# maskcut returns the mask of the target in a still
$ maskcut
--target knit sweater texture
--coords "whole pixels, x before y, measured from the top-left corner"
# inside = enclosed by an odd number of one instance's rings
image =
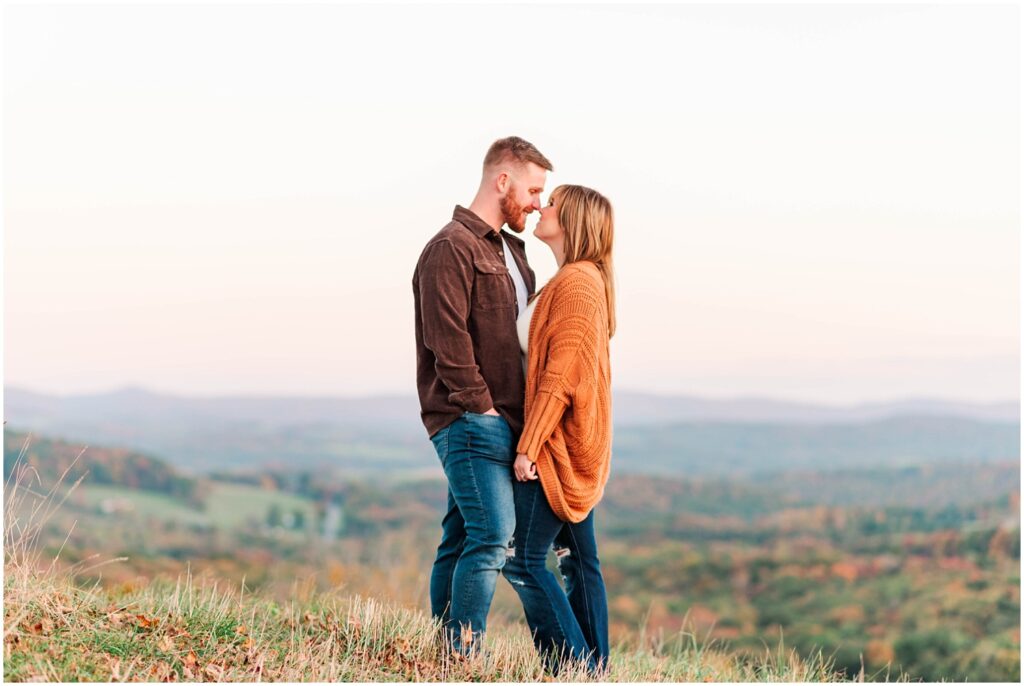
[[[535,463],[541,484],[552,510],[564,522],[581,522],[601,498],[610,472],[612,434],[608,320],[607,302],[602,275],[596,265],[587,260],[564,265],[539,294],[530,326],[525,405],[525,425],[517,449]]]

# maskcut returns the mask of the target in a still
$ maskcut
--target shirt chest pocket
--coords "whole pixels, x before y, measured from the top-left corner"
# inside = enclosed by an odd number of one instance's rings
[[[475,277],[473,289],[473,306],[485,310],[490,310],[510,307],[513,303],[513,299],[507,267],[503,263],[482,258],[478,258],[474,261]]]

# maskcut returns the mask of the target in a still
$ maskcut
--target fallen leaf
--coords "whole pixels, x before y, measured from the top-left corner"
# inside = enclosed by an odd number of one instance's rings
[[[223,675],[223,668],[216,664],[211,662],[206,666],[203,673],[215,680],[220,680]]]
[[[170,664],[159,660],[150,670],[150,675],[156,678],[156,680],[163,682],[171,681],[176,678],[176,674]]]
[[[47,618],[44,618],[32,626],[30,631],[33,633],[47,635],[53,630],[53,622]]]
[[[112,680],[121,680],[120,671],[120,667],[121,663],[119,659],[115,657],[109,657],[108,660],[108,666],[111,671]]]
[[[143,628],[151,628],[156,626],[159,622],[159,618],[148,618],[142,614],[137,614],[135,617],[139,626]]]

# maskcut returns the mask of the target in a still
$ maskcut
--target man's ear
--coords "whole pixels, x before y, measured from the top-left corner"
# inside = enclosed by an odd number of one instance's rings
[[[504,195],[508,189],[511,182],[510,175],[506,172],[502,171],[495,178],[496,187],[500,194]]]

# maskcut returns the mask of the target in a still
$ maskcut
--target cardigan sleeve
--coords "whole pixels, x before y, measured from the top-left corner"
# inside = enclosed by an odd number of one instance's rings
[[[536,461],[541,447],[553,434],[569,405],[584,370],[594,366],[598,349],[597,340],[602,327],[604,292],[603,285],[586,272],[579,270],[568,275],[554,293],[550,312],[545,328],[544,336],[549,342],[536,389],[517,449],[518,453],[526,454],[531,461]]]

